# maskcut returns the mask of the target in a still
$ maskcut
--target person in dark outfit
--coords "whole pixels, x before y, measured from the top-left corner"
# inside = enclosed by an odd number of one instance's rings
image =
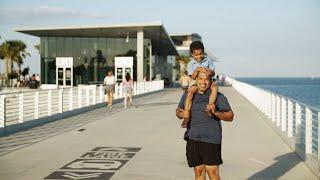
[[[205,179],[205,172],[207,173],[210,179],[220,179],[219,172],[219,165],[223,163],[221,155],[221,145],[222,133],[221,120],[232,122],[234,116],[227,99],[222,93],[218,92],[215,104],[215,107],[211,108],[208,115],[208,104],[211,91],[210,87],[211,85],[211,79],[210,74],[206,73],[206,71],[201,71],[197,77],[197,84],[198,90],[193,98],[190,116],[192,120],[188,123],[184,138],[187,142],[186,149],[186,155],[189,167],[193,167],[196,180],[201,180]],[[186,93],[184,93],[176,110],[176,115],[179,119],[183,118],[184,105],[186,96]]]

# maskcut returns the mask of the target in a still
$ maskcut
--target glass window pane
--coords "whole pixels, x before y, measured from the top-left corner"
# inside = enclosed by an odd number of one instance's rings
[[[72,49],[72,38],[65,38],[65,43],[64,50],[65,48],[65,53],[64,53],[66,57],[72,57],[73,56]]]
[[[54,37],[49,37],[48,40],[48,57],[54,57],[54,59],[57,55],[56,50],[56,38]]]
[[[60,57],[65,57],[64,50],[64,38],[62,37],[58,37],[57,40],[57,47],[56,45],[57,51],[57,56]]]

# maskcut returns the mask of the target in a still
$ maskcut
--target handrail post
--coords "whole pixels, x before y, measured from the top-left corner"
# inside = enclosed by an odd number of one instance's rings
[[[34,119],[38,119],[39,117],[39,93],[37,90],[34,95]]]
[[[103,87],[102,83],[99,87],[99,91],[100,103],[103,103],[104,101],[103,97],[104,97]]]
[[[77,87],[78,91],[78,108],[81,108],[82,106],[82,88],[81,87]]]
[[[275,122],[276,120],[276,98],[274,94],[272,92],[272,122]]]
[[[276,107],[276,125],[279,126],[281,125],[281,115],[280,117],[281,113],[281,106],[280,108],[281,104],[280,98],[277,94],[276,97],[276,102],[277,100]]]
[[[123,85],[122,82],[119,86],[119,94],[118,98],[122,98],[123,96]]]
[[[305,107],[305,150],[306,154],[311,154],[312,152],[312,111],[307,107]]]
[[[5,95],[1,95],[0,98],[0,128],[2,128],[6,126],[6,111],[5,113],[6,109],[6,97]]]
[[[63,111],[63,89],[60,89],[59,92],[59,113],[62,113]]]
[[[318,155],[317,153],[318,157],[318,161],[320,164],[320,112],[317,113],[318,119],[317,123],[318,121],[318,128],[317,126],[318,134],[318,141],[317,139],[318,142],[317,143],[318,147],[317,145],[318,149]]]
[[[96,103],[96,88],[97,90],[96,85],[94,85],[93,89],[92,87],[93,95],[93,103],[91,104],[95,105]]]
[[[288,110],[287,112],[288,116],[287,120],[288,118],[288,126],[287,133],[288,137],[292,137],[293,135],[293,125],[294,127],[293,122],[293,105],[292,101],[288,99],[287,106],[288,104]]]
[[[48,104],[48,116],[51,116],[52,114],[52,109],[51,111],[52,107],[52,90],[49,90],[48,93],[48,98],[47,96]]]
[[[298,128],[300,128],[302,120],[301,117],[301,106],[297,103],[295,103],[295,125],[296,129],[295,134],[299,134],[300,132],[299,133],[300,129]]]
[[[286,110],[287,112],[286,106],[287,108],[286,103],[287,105],[286,100],[286,99],[282,97],[281,98],[281,129],[282,131],[286,131],[287,129],[287,117]]]
[[[21,93],[19,95],[19,120],[18,118],[19,122],[19,123],[23,123],[23,102],[24,104],[23,99],[24,95],[25,94]]]
[[[91,105],[89,104],[90,102],[89,96],[90,94],[89,90],[90,90],[88,86],[86,86],[86,106],[87,106]]]
[[[73,88],[70,88],[69,91],[69,109],[70,111],[73,110]]]

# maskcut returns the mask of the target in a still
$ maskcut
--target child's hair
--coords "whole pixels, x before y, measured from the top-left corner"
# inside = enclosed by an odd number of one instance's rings
[[[131,78],[129,73],[126,73],[125,77],[126,81],[129,81]]]
[[[204,46],[202,42],[200,41],[195,41],[191,43],[190,46],[190,53],[192,54],[194,50],[199,49],[203,50],[204,52]]]

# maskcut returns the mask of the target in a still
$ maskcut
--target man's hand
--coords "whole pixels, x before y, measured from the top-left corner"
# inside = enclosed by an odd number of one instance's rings
[[[176,111],[176,116],[177,118],[182,119],[183,118],[184,110],[180,108],[177,108]]]

